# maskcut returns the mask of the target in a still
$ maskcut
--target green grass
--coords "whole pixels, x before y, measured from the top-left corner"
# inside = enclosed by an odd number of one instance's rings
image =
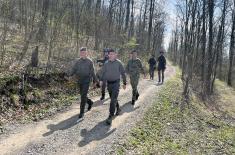
[[[123,143],[118,145],[115,154],[153,154],[203,154],[235,154],[235,127],[213,116],[211,112],[207,111],[205,106],[201,104],[200,100],[194,97],[193,98],[188,108],[181,110],[182,99],[181,95],[182,89],[182,84],[178,73],[175,77],[170,79],[165,85],[160,93],[156,96],[157,100],[151,109],[148,110],[140,124],[133,129],[129,134],[127,138]]]

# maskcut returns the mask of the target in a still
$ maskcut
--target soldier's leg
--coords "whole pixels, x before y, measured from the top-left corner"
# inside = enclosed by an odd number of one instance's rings
[[[158,67],[158,81],[160,84],[161,80],[161,71]]]
[[[89,97],[88,99],[88,95],[89,87],[90,83],[85,83],[83,86],[83,91],[85,94],[84,93],[84,98],[86,102],[84,102],[88,104],[88,111],[90,111],[92,107],[93,103],[93,102]]]
[[[155,71],[153,67],[152,72],[152,80],[154,80],[154,71]]]
[[[119,80],[118,82],[113,83],[112,86],[111,102],[110,105],[110,115],[113,116],[115,112],[116,107],[118,103],[117,104],[118,101],[117,100],[119,92],[120,84]]]
[[[164,73],[165,69],[162,69],[162,84],[164,81]]]
[[[112,93],[112,88],[111,84],[108,84],[107,82],[107,87],[110,99],[111,99]]]
[[[110,84],[108,84],[108,89],[110,96],[111,99],[109,113],[110,113],[108,119],[106,121],[107,124],[110,125],[111,125],[113,117],[115,112],[115,108],[118,108],[117,111],[116,115],[117,115],[120,113],[120,109],[119,106],[117,99],[119,93],[120,81],[118,81],[118,82]]]
[[[102,101],[105,97],[105,91],[107,83],[108,82],[104,81],[102,87],[102,95],[101,99]]]
[[[83,83],[79,84],[80,92],[81,97],[80,110],[79,118],[82,118],[84,116],[85,106],[87,102],[87,96],[89,85],[89,83],[87,88],[87,84],[81,84]]]
[[[136,100],[136,96],[137,90],[135,82],[135,77],[134,76],[130,76],[130,81],[132,89],[132,102],[134,100],[135,101]]]
[[[151,72],[151,68],[149,68],[149,72],[150,80],[152,77]]]
[[[136,100],[138,100],[139,96],[138,87],[139,79],[139,75],[136,80],[137,84],[136,82],[136,90],[137,88],[136,95]]]

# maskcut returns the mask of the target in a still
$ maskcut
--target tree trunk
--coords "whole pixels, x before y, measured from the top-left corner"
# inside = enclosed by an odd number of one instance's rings
[[[235,31],[235,3],[234,5],[232,19],[232,26],[231,35],[230,44],[229,59],[229,66],[228,75],[228,79],[227,84],[230,86],[232,86],[232,77],[233,65],[234,61],[233,63],[234,57],[234,51],[235,37],[234,39]]]

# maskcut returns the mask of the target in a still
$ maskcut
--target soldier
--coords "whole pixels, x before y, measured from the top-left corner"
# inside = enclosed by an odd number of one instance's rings
[[[109,57],[108,56],[109,49],[107,48],[106,48],[103,50],[104,54],[104,59],[98,60],[97,59],[97,63],[102,63],[100,64],[99,65],[103,64],[103,65],[108,62]],[[107,85],[106,81],[104,81],[102,86],[101,87],[101,92],[102,96],[101,96],[100,100],[104,100],[105,98],[105,93],[106,85]]]
[[[164,80],[164,72],[166,68],[166,60],[164,55],[164,51],[162,49],[160,52],[160,57],[159,55],[157,62],[158,60],[158,76],[159,82],[158,80],[159,84],[161,81],[163,84]],[[161,78],[162,76],[162,80]]]
[[[126,68],[126,72],[128,73],[130,77],[130,81],[132,88],[132,105],[134,105],[136,100],[138,100],[139,94],[137,88],[139,81],[140,76],[140,72],[142,72],[144,74],[144,78],[146,78],[146,77],[143,66],[140,59],[138,58],[137,57],[137,51],[135,50],[134,49],[131,53],[131,57],[127,64]]]
[[[106,64],[105,62],[102,72],[102,76],[100,84],[102,87],[103,81],[107,81],[107,86],[109,94],[111,99],[109,111],[109,116],[106,121],[107,125],[111,125],[113,117],[114,117],[115,110],[116,108],[116,115],[119,115],[120,111],[120,109],[119,104],[117,99],[118,97],[120,86],[120,77],[122,77],[123,81],[123,89],[126,89],[126,79],[125,70],[123,66],[121,61],[117,59],[117,52],[112,49],[110,49],[109,52],[109,60]]]
[[[153,54],[152,56],[149,60],[148,62],[149,66],[149,70],[150,78],[151,79],[153,80],[154,78],[154,71],[156,66],[156,62],[155,57]]]
[[[87,97],[88,92],[90,83],[93,78],[93,80],[94,85],[95,85],[97,81],[95,74],[94,67],[92,60],[87,57],[88,54],[87,49],[88,48],[82,47],[80,50],[80,58],[76,60],[73,66],[71,71],[70,76],[75,75],[78,80],[78,83],[80,91],[81,97],[80,112],[79,117],[77,121],[78,122],[82,121],[83,119],[85,108],[86,102],[88,105],[88,111],[91,110],[93,103],[93,101]]]

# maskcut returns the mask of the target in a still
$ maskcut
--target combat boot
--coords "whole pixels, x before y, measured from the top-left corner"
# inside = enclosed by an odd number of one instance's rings
[[[87,100],[88,106],[88,111],[90,111],[93,105],[93,101],[89,99]]]
[[[109,125],[113,124],[112,123],[113,116],[109,115],[109,116],[106,120],[106,124]]]

